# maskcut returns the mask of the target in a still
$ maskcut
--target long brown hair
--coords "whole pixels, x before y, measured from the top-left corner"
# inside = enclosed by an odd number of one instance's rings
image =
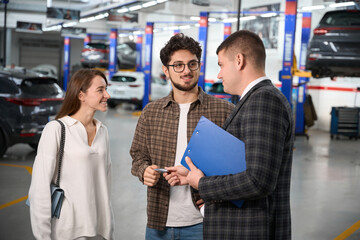
[[[95,76],[99,76],[103,78],[108,85],[107,80],[105,76],[101,71],[93,69],[81,69],[74,73],[69,83],[64,100],[60,109],[55,119],[58,119],[65,116],[74,114],[80,109],[81,103],[78,97],[80,92],[86,92],[91,85],[93,80]]]

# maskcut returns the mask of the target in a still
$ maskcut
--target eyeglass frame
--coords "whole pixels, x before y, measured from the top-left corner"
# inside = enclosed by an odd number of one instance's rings
[[[185,65],[187,65],[190,71],[195,71],[199,69],[200,69],[201,63],[200,65],[200,61],[195,61],[196,60],[192,61],[191,61],[186,64],[182,63],[177,63],[177,64],[182,65],[183,65],[183,69],[179,72],[175,70],[174,65],[176,65],[176,64],[170,65],[170,64],[166,66],[169,68],[169,66],[172,66],[174,71],[174,72],[178,73],[182,73],[185,69]],[[198,65],[197,69],[191,69],[189,66],[190,63],[193,63],[196,62]]]

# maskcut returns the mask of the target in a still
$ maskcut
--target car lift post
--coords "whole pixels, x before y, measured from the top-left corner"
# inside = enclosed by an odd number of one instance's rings
[[[142,63],[142,50],[143,36],[142,34],[138,34],[136,40],[136,53],[137,51],[136,58],[136,70],[137,72],[141,72],[143,70]]]
[[[64,37],[64,71],[63,84],[63,88],[65,92],[67,90],[67,86],[69,78],[70,68],[70,37]]]
[[[116,28],[112,28],[110,34],[109,39],[110,37],[109,55],[109,63],[108,68],[109,78],[110,80],[115,72],[116,74],[117,68],[117,45],[118,31]]]
[[[299,67],[301,71],[297,70],[296,59],[294,56],[294,60],[293,69],[292,71],[294,76],[298,76],[299,78],[298,86],[297,90],[296,107],[296,119],[295,134],[300,135],[304,135],[308,137],[305,131],[305,125],[304,106],[303,106],[306,99],[307,89],[307,84],[311,76],[311,72],[304,72],[305,68],[306,56],[307,47],[309,42],[311,30],[311,12],[303,12],[302,17],[302,28],[301,43],[300,54]]]
[[[199,32],[198,37],[200,45],[202,48],[201,62],[200,73],[198,83],[198,84],[205,92],[205,77],[206,57],[207,46],[208,26],[208,20],[209,12],[200,12],[199,28]]]
[[[152,61],[152,55],[153,39],[153,35],[154,23],[152,22],[147,22],[145,30],[145,40],[146,44],[145,47],[145,63],[144,70],[145,78],[144,95],[142,103],[142,108],[143,108],[148,104],[150,95],[151,93],[151,89]]]
[[[283,63],[283,67],[279,74],[279,79],[282,84],[281,90],[289,102],[292,107],[292,76],[291,69],[293,61],[294,44],[295,36],[296,24],[297,4],[297,0],[286,0],[285,13],[285,27],[284,42]]]

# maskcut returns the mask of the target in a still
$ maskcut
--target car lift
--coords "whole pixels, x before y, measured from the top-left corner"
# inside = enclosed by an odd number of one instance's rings
[[[302,33],[301,38],[300,61],[300,71],[297,67],[297,63],[294,51],[294,46],[296,25],[297,5],[297,0],[286,0],[285,13],[285,27],[284,44],[283,63],[283,67],[279,74],[279,79],[282,83],[281,91],[288,100],[293,110],[295,118],[295,134],[305,136],[309,138],[306,133],[305,124],[305,119],[303,106],[306,98],[306,93],[307,91],[306,84],[311,76],[311,72],[305,71],[306,51],[310,37],[311,25],[311,13],[305,11],[302,16]],[[297,91],[293,91],[293,76],[300,77],[297,86]]]

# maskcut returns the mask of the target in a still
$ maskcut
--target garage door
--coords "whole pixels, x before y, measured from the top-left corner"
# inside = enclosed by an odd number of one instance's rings
[[[38,40],[40,41],[30,40],[20,40],[20,65],[27,68],[31,68],[36,66],[40,64],[51,64],[57,67],[59,71],[59,67],[60,55],[59,51],[60,46],[58,41],[44,41]]]

